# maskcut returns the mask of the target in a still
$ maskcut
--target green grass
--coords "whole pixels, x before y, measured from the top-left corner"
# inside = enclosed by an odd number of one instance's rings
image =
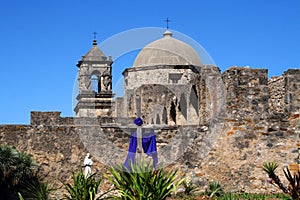
[[[292,200],[292,198],[287,195],[283,194],[263,194],[245,193],[226,193],[221,196],[217,197],[209,198],[210,197],[204,194],[200,195],[185,195],[184,193],[180,193],[175,196],[172,197],[173,199],[180,200],[180,199],[185,200],[195,200],[200,198],[198,197],[207,197],[202,199],[222,200],[265,200],[277,198],[281,200]]]

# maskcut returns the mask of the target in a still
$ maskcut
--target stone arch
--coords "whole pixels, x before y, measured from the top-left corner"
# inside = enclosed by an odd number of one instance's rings
[[[163,85],[155,84],[145,84],[147,85],[142,85],[136,89],[131,91],[133,94],[129,95],[129,90],[126,91],[128,96],[126,97],[134,96],[138,95],[142,101],[140,106],[143,117],[145,124],[157,124],[157,119],[159,122],[159,124],[167,124],[171,123],[172,124],[176,123],[176,115],[178,103],[177,105],[177,99],[174,93],[167,87]],[[131,117],[136,111],[136,101],[133,99],[129,99],[130,103],[132,104],[130,108],[128,104],[128,113]],[[173,118],[171,118],[170,112],[171,106],[173,113],[172,112]],[[172,107],[171,102],[174,102],[173,105]]]
[[[91,91],[98,92],[99,92],[99,86],[98,81],[99,83],[98,77],[96,75],[92,75],[91,78]]]
[[[96,92],[99,93],[100,93],[101,89],[101,74],[98,70],[94,70],[93,72],[92,70],[91,77],[91,90]]]

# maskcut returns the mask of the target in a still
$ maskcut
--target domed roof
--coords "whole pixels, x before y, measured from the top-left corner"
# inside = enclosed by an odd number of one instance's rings
[[[168,30],[164,32],[164,37],[153,42],[144,47],[137,56],[134,62],[133,66],[136,67],[157,66],[158,65],[190,65],[201,66],[202,62],[199,56],[195,50],[189,45],[179,40],[172,37],[172,33]]]

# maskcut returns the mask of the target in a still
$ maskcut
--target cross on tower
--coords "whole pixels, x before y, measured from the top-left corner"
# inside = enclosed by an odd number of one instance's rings
[[[169,28],[169,22],[170,22],[172,21],[168,19],[168,16],[166,20],[163,20],[166,22],[167,28],[168,30]]]
[[[94,40],[96,40],[96,36],[98,33],[97,32],[93,32],[94,38]]]

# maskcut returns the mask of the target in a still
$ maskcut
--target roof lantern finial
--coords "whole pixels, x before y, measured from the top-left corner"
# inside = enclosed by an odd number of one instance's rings
[[[165,21],[164,19],[165,23],[166,21],[166,25],[167,31],[169,28],[169,22],[170,22],[172,21],[168,19],[168,16]]]
[[[93,45],[97,45],[97,41],[96,36],[98,33],[97,32],[93,32],[94,37],[93,44]]]

